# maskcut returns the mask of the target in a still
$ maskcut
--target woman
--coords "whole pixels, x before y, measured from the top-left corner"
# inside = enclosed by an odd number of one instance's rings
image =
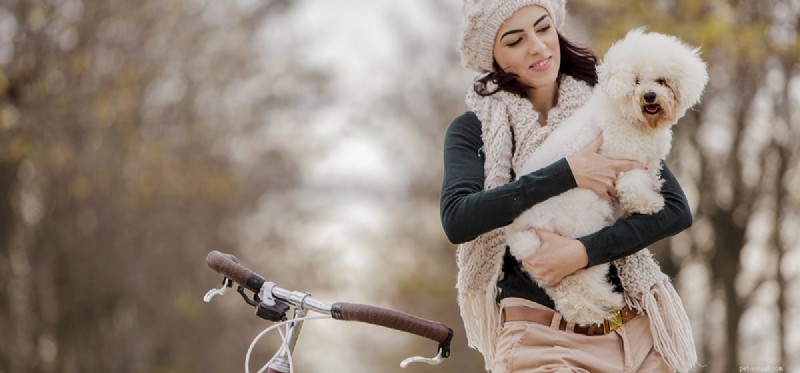
[[[444,143],[444,172],[441,196],[441,219],[450,242],[460,244],[457,257],[459,304],[470,344],[484,355],[487,370],[494,372],[648,372],[689,371],[697,362],[689,323],[679,297],[644,247],[691,226],[691,214],[682,189],[668,168],[662,164],[664,209],[654,215],[633,215],[588,236],[572,239],[538,230],[543,248],[520,263],[509,254],[501,229],[533,205],[575,187],[587,188],[607,199],[613,199],[616,174],[642,166],[634,161],[607,159],[597,153],[603,136],[576,154],[516,180],[515,171],[561,121],[583,104],[597,81],[594,53],[570,42],[557,31],[565,16],[565,0],[466,0],[459,48],[464,66],[485,74],[466,95],[469,111],[456,118],[448,128]],[[576,270],[614,261],[607,280],[625,297],[628,306],[591,326],[576,326],[563,320],[548,295],[523,271],[523,267],[539,281],[552,287]]]

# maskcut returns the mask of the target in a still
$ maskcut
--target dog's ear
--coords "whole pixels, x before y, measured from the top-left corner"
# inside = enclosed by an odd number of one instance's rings
[[[699,102],[705,87],[709,79],[706,64],[700,57],[700,52],[699,48],[693,48],[684,44],[685,53],[682,54],[681,67],[682,76],[677,79],[679,92],[687,109],[693,106]]]
[[[629,33],[626,37],[612,44],[597,68],[598,78],[598,82],[600,86],[610,97],[617,99],[623,99],[630,96],[635,90],[637,77],[630,62],[637,58],[634,46],[642,34],[642,29],[635,29]]]
[[[636,84],[636,75],[626,66],[620,66],[617,64],[610,66],[604,62],[597,66],[598,80],[599,86],[611,97],[619,98],[626,97],[633,91]]]

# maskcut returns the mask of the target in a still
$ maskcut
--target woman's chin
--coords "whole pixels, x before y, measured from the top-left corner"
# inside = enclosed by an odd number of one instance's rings
[[[557,75],[557,70],[552,69],[542,72],[538,72],[530,70],[523,76],[521,80],[527,85],[537,89],[542,87],[551,86],[556,83]]]
[[[542,89],[542,88],[554,86],[556,82],[557,75],[553,74],[550,76],[538,76],[532,79],[527,79],[527,85],[533,87],[533,89]]]

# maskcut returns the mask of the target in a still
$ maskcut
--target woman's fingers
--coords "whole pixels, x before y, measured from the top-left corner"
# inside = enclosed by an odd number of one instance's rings
[[[598,153],[603,143],[603,139],[602,132],[597,138],[583,147],[578,153],[586,154],[597,153]]]
[[[602,188],[594,191],[600,198],[605,200],[610,201],[610,190],[606,188]]]
[[[548,239],[549,239],[551,235],[555,234],[555,233],[537,228],[531,226],[530,230],[534,232],[538,237],[541,242],[543,243]]]
[[[637,161],[624,159],[610,159],[598,153],[604,142],[603,134],[601,133],[598,137],[574,155],[566,159],[572,172],[578,187],[590,190],[603,199],[609,201],[613,201],[617,199],[616,190],[617,174],[635,169],[646,169],[645,165]]]
[[[592,191],[601,198],[607,200],[611,200],[613,195],[615,195],[616,191],[614,184],[615,180],[607,180],[597,183],[598,187]]]
[[[586,148],[589,148],[590,151],[594,153],[598,153],[602,146],[604,140],[603,137],[602,132],[593,142],[589,144]]]
[[[615,174],[617,173],[629,171],[635,169],[646,169],[646,166],[642,163],[637,161],[629,160],[608,160],[612,163],[610,165],[613,170],[615,170]]]
[[[540,237],[541,243],[540,249],[534,254],[522,261],[523,266],[533,277],[539,283],[548,286],[555,286],[566,276],[578,270],[586,267],[588,263],[588,258],[585,248],[581,242],[575,239],[569,239],[557,233],[532,227],[528,228]]]

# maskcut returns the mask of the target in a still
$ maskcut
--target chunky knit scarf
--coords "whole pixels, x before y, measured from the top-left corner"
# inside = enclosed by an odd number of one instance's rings
[[[591,93],[591,86],[565,75],[560,82],[557,105],[550,110],[545,127],[539,124],[537,114],[528,100],[503,91],[487,97],[481,97],[470,88],[466,101],[468,107],[482,122],[485,186],[487,190],[511,182],[513,170],[517,170],[559,124],[585,103]],[[629,306],[649,316],[655,348],[671,367],[681,372],[688,372],[697,362],[691,327],[679,296],[666,275],[662,273],[649,250],[643,249],[637,253],[615,261],[624,290],[624,299]],[[458,275],[457,281],[458,301],[469,344],[483,354],[488,371],[494,359],[497,334],[500,328],[500,311],[496,301],[498,280],[506,247],[502,227],[486,233],[458,247],[457,255]]]

